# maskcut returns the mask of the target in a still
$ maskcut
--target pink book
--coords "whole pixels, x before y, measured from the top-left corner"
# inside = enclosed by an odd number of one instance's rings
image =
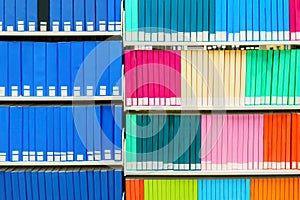
[[[259,119],[260,121],[259,116],[260,115],[256,114],[254,116],[254,147],[253,145],[254,153],[254,159],[253,157],[254,161],[253,166],[254,166],[254,170],[258,170],[258,164],[259,158],[258,160],[259,154]]]
[[[217,134],[218,132],[217,145],[217,159],[218,157],[217,164],[217,169],[218,171],[222,170],[222,148],[223,142],[222,138],[223,140],[222,134],[223,136],[223,115],[219,115],[221,114],[217,115],[218,119]]]
[[[263,168],[263,151],[264,145],[263,147],[264,141],[263,143],[264,135],[264,116],[265,115],[261,114],[259,116],[260,120],[259,118],[259,170],[262,170]]]
[[[243,169],[243,150],[244,134],[244,127],[243,125],[244,115],[238,115],[238,152],[237,150],[238,156],[238,169],[241,170]]]
[[[249,119],[248,115],[243,115],[243,170],[247,170],[248,166],[248,146],[249,140],[248,142],[249,130]]]
[[[176,56],[175,55],[176,51],[171,51],[169,52],[170,56],[170,60],[169,58],[170,64],[170,66],[169,71],[170,69],[169,78],[169,88],[170,102],[171,106],[175,106],[176,104],[176,59],[175,61]]]
[[[137,83],[136,87],[137,91],[137,96],[138,104],[139,106],[143,106],[143,52],[144,51],[140,50],[135,51],[137,52],[137,77],[136,75]]]
[[[176,72],[175,80],[176,84],[176,104],[177,106],[181,106],[181,51],[175,51],[175,56]]]
[[[132,104],[133,106],[137,106],[138,104],[137,97],[138,99],[137,91],[138,87],[137,89],[137,51],[132,51],[131,62],[130,78],[131,82],[131,91]]]
[[[159,53],[159,75],[158,73],[159,79],[159,92],[160,104],[161,106],[165,106],[165,69],[164,62],[166,58],[163,56],[165,56],[164,53],[165,52],[164,50],[160,50]]]
[[[160,73],[159,68],[160,70],[159,61],[159,51],[157,50],[155,50],[153,51],[154,55],[154,62],[153,66],[154,72],[153,70],[154,76],[154,91],[155,103],[153,103],[157,106],[161,105],[160,104],[159,100],[160,102],[159,96],[160,98],[159,78],[158,74]]]
[[[217,170],[217,166],[218,154],[217,155],[218,149],[217,143],[218,135],[218,120],[217,115],[211,115],[211,122],[210,131],[208,132],[208,136],[211,141],[211,162],[212,170],[215,171]]]
[[[300,40],[300,1],[298,0],[296,0],[295,3],[295,9],[296,7],[295,14],[295,20],[296,36],[296,40]]]
[[[154,100],[155,96],[154,91],[155,90],[154,81],[155,74],[154,73],[154,51],[147,51],[148,62],[147,66],[148,70],[148,77],[149,99],[149,104],[150,106],[154,106]]]
[[[228,115],[227,128],[228,126],[228,151],[227,149],[228,155],[227,170],[232,170],[233,168],[233,136],[234,138],[233,129],[233,115]]]
[[[166,106],[170,106],[171,105],[170,92],[169,93],[170,89],[170,70],[171,72],[170,67],[170,53],[167,49],[165,52],[164,50],[164,59],[165,57],[164,62],[165,82],[164,86],[165,92],[165,102]]]
[[[212,115],[207,115],[207,127],[206,144],[206,152],[205,152],[207,155],[207,170],[212,170],[212,152],[213,148],[212,141],[212,125],[213,127],[212,120]]]
[[[222,128],[223,126],[222,131],[222,152],[221,156],[222,162],[221,161],[222,166],[222,170],[227,170],[227,166],[228,158],[227,160],[228,154],[227,150],[228,148],[228,128],[227,124],[228,122],[227,115],[222,115],[222,123],[223,121]]]
[[[206,150],[207,142],[206,137],[207,139],[207,125],[206,127],[207,121],[207,115],[202,115],[201,118],[201,170],[206,170],[207,156]]]
[[[295,5],[295,1],[298,1],[296,0],[290,0],[290,36],[291,40],[296,40],[296,25],[295,18],[296,20],[295,15],[296,8]]]
[[[233,159],[232,157],[233,161],[233,165],[232,169],[235,170],[239,169],[238,168],[238,139],[238,115],[234,114],[236,115],[233,115],[233,121],[232,119],[233,123],[232,125],[233,127],[232,133],[233,135],[232,139],[233,141],[233,146],[232,144],[233,150]]]
[[[142,78],[143,86],[142,84],[143,92],[143,104],[144,106],[148,106],[149,104],[149,77],[148,79],[149,73],[149,68],[148,57],[147,52],[149,52],[145,50],[141,52],[143,53],[142,67],[142,74],[143,74]]]
[[[254,153],[253,149],[254,143],[254,117],[251,113],[251,115],[249,115],[249,123],[248,138],[249,138],[248,143],[248,170],[252,170],[253,168],[253,157]]]
[[[131,91],[132,86],[131,83],[132,77],[130,72],[131,68],[131,55],[132,55],[131,51],[125,50],[124,54],[125,64],[125,82],[125,90],[126,106],[131,106],[132,104]]]

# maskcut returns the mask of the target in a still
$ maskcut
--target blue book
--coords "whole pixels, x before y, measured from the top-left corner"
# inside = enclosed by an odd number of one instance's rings
[[[62,30],[61,13],[61,5],[60,0],[50,0],[50,31],[60,31]],[[75,8],[74,9],[75,11]]]
[[[138,15],[138,19],[139,37],[138,35],[139,41],[144,41],[145,39],[145,23],[146,15],[145,17],[146,6],[145,8],[146,4],[146,0],[139,0],[138,5],[138,9],[139,11]]]
[[[191,34],[190,36],[191,30],[191,15],[187,13],[191,13],[191,0],[185,0],[184,9],[184,41],[190,41],[190,40]],[[213,5],[212,1],[211,3],[210,1],[211,5]],[[212,10],[211,11],[212,13]]]
[[[115,194],[115,199],[117,200],[121,200],[122,198],[123,189],[122,188],[123,176],[122,171],[118,170],[115,170],[114,173],[115,174],[114,178],[115,182],[114,180],[115,186],[114,184],[115,188],[114,186]]]
[[[61,26],[64,28],[61,30],[66,31],[74,31],[73,27],[74,22],[73,21],[73,0],[64,0],[62,1],[61,2]],[[89,11],[92,12],[92,10]]]
[[[10,159],[9,147],[10,135],[10,130],[9,126],[10,122],[10,108],[6,106],[6,107],[1,106],[0,109],[0,121],[3,123],[0,123],[1,134],[0,147],[0,157],[2,162],[5,161],[9,161]]]
[[[208,195],[209,194],[210,194],[207,187],[208,184],[207,184],[209,180],[202,180],[203,187],[202,200],[206,200]]]
[[[46,170],[45,173],[45,191],[46,191],[45,193],[47,197],[47,199],[50,198],[48,199],[53,199],[53,192],[52,177],[52,168],[50,168]]]
[[[63,107],[60,107],[60,145],[61,161],[67,161],[67,108],[65,106],[61,106]]]
[[[283,0],[279,0],[277,1],[278,5],[278,9],[276,13],[278,21],[278,39],[281,41],[285,40],[284,39],[284,4]]]
[[[13,199],[16,200],[20,199],[19,184],[19,180],[18,171],[14,170],[12,170],[11,175],[12,187],[13,193],[12,191],[13,197]]]
[[[289,8],[290,8],[289,4],[289,0],[283,0],[283,20],[284,26],[283,24],[284,28],[284,40],[290,40],[290,22],[289,17],[290,13]]]
[[[30,107],[26,106],[24,107],[23,108],[23,137],[22,142],[23,140],[22,150],[22,154],[19,155],[22,155],[20,160],[25,161],[29,161],[29,135],[30,131],[29,126],[29,113]]]
[[[209,35],[208,37],[209,31],[209,0],[203,0],[203,41],[209,41]],[[229,2],[229,0],[228,0],[228,4]],[[229,29],[228,30],[229,32]]]
[[[23,97],[24,96],[34,96],[34,90],[35,92],[34,85],[34,57],[34,43],[32,42],[22,42],[22,88],[21,88]]]
[[[191,0],[191,13],[190,11],[191,15],[191,41],[196,42],[197,40],[197,0]],[[171,17],[171,12],[170,15]],[[220,21],[221,23],[221,20]]]
[[[51,162],[52,160],[53,162],[54,154],[54,135],[55,131],[54,126],[54,107],[51,106],[50,108],[50,106],[45,109],[47,109],[46,114],[47,112],[47,134],[46,139],[47,143],[46,148],[47,146],[47,161]]]
[[[38,1],[36,0],[26,0],[27,2],[26,7],[27,11],[26,9],[27,18],[26,20],[27,24],[27,27],[24,29],[27,31],[37,31],[38,29]]]
[[[110,89],[109,96],[122,96],[122,42],[120,41],[111,41],[110,44],[110,51],[109,55],[110,59],[109,61],[110,65],[109,70],[110,68],[110,78],[109,82],[110,86],[109,87]]]
[[[215,21],[216,37],[216,41],[221,41],[222,24],[222,0],[215,0],[216,8],[216,10],[219,12],[215,12]],[[239,17],[238,15],[237,18]]]
[[[100,170],[95,169],[94,172],[94,194],[95,200],[101,200],[101,184],[102,186],[101,179]]]
[[[36,111],[35,116],[36,121],[35,122],[35,126],[36,144],[36,150],[35,150],[37,154],[37,161],[46,161],[47,151],[47,132],[45,131],[47,128],[47,112],[46,114],[47,109],[44,107],[36,107],[35,110]]]
[[[0,9],[1,7],[0,12],[0,27],[3,32],[5,25],[5,4],[4,6],[5,0],[0,0]]]
[[[228,5],[227,20],[228,20],[227,24],[228,40],[229,41],[233,41],[234,39],[234,15],[231,14],[234,13],[234,4],[233,0],[228,0]]]
[[[215,25],[215,1],[213,0],[214,1],[209,1],[209,32],[210,36],[209,40],[211,41],[215,41],[215,32],[216,34]]]
[[[31,174],[32,169],[28,169],[25,171],[26,185],[26,189],[27,199],[33,199],[32,191],[32,187]]]
[[[114,13],[115,9],[115,1],[113,0],[109,0],[111,1],[107,1],[108,6],[107,13],[108,17],[107,15],[108,25],[108,31],[115,31],[115,11]]]
[[[18,31],[25,31],[26,17],[26,0],[16,0],[16,18],[15,27],[16,25],[15,30]]]
[[[67,196],[67,180],[65,175],[65,171],[64,169],[60,169],[59,173],[58,171],[59,177],[59,193],[60,199],[65,199],[69,198]]]
[[[74,155],[76,159],[76,161],[87,161],[86,152],[86,111],[85,107],[79,106],[81,107],[73,107],[74,127]]]
[[[67,170],[66,173],[67,189],[67,193],[68,199],[75,199],[74,192],[74,182],[73,175],[73,171],[69,170]]]
[[[46,61],[47,59],[46,68],[46,84],[47,88],[45,88],[45,95],[48,96],[57,96],[58,89],[57,84],[58,86],[58,47],[57,43],[47,43],[47,52]]]
[[[253,39],[253,0],[248,0],[247,2],[246,0],[247,16],[247,41],[252,41]],[[230,22],[228,20],[228,26]],[[228,9],[228,13],[230,16],[229,12],[230,13]]]
[[[96,84],[95,81],[95,73],[97,68],[96,61],[96,56],[97,54],[95,49],[96,45],[96,43],[91,41],[87,42],[84,42],[84,60],[83,64],[84,84],[83,92],[85,96],[94,96],[95,93],[94,90]]]
[[[101,96],[108,96],[109,94],[110,89],[109,86],[110,71],[109,66],[109,50],[110,42],[102,42],[101,45],[101,47],[97,47],[96,51],[97,59],[96,61],[98,70],[97,71],[98,83],[99,84],[97,90],[97,91],[100,90],[99,93],[98,92],[95,94],[98,94]]]
[[[34,91],[34,96],[43,96],[45,95],[46,85],[46,43],[42,42],[35,42],[34,45],[34,63],[33,61],[34,67],[34,87],[32,88]]]
[[[80,179],[80,187],[81,195],[81,199],[89,199],[88,197],[88,193],[87,186],[88,188],[87,177],[87,171],[85,169],[81,169],[79,173]]]
[[[80,0],[74,0],[73,3],[73,12],[74,20],[73,24],[74,26],[73,30],[76,31],[85,31],[85,5],[84,1]]]
[[[242,199],[242,189],[241,191],[243,180],[237,180],[237,193],[236,197],[237,195],[237,200]]]
[[[122,159],[122,119],[123,121],[122,116],[123,111],[122,106],[115,106],[114,120],[114,146],[115,156],[114,154],[115,161],[121,161]]]
[[[84,58],[83,53],[84,47],[84,43],[82,42],[72,42],[71,45],[71,87],[70,85],[71,95],[74,96],[83,96],[83,91],[84,85],[83,87],[84,77],[83,64]]]
[[[171,41],[171,0],[165,0],[164,11],[164,26],[165,40],[166,41],[168,42]]]
[[[81,194],[80,181],[80,177],[78,169],[75,169],[73,172],[74,188],[75,193],[74,194],[75,200],[81,200]]]
[[[67,161],[74,161],[74,132],[73,128],[74,128],[73,122],[73,118],[72,107],[66,107],[67,111],[67,122],[66,120],[67,126],[66,124],[67,130]]]
[[[4,30],[7,31],[16,31],[16,15],[15,17],[16,11],[16,0],[5,0],[5,6],[4,10],[10,12],[5,12],[5,24],[6,26]]]
[[[38,196],[40,196],[39,191],[38,173],[38,169],[36,168],[34,168],[31,173],[31,180],[32,184],[33,192],[32,191],[33,200],[39,200],[40,197]]]
[[[265,41],[266,39],[266,1],[259,1],[260,5],[258,6],[260,6],[259,10],[260,10],[259,20],[260,24],[260,41]]]
[[[178,11],[177,9],[178,13],[178,41],[184,41],[185,24],[184,18],[185,18],[184,14],[185,10],[185,1],[183,0],[178,0]]]
[[[214,189],[215,194],[215,198],[216,200],[221,199],[221,195],[220,197],[221,193],[221,188],[222,190],[221,186],[221,182],[223,182],[223,180],[215,180],[215,191]]]
[[[157,16],[160,16],[160,9],[164,6],[158,7],[156,6],[159,5],[161,4],[159,2],[162,0],[154,0],[153,2],[148,0],[148,1],[146,0],[145,9],[145,30],[144,28],[145,34],[145,40],[148,41],[153,41],[153,40],[151,36],[151,27],[153,27],[153,29],[158,28],[156,27],[160,28],[160,23],[156,20],[158,20]],[[152,15],[152,11],[155,13],[157,13],[157,15],[153,15],[153,18]],[[151,25],[156,24],[156,26],[154,27]],[[134,17],[135,16],[131,16],[132,20]],[[132,37],[132,40],[137,39]],[[154,37],[155,39],[155,34]],[[156,10],[155,8],[156,7]]]
[[[209,193],[206,195],[212,194],[210,196],[211,200],[213,200],[213,199],[212,195],[213,197],[212,191],[212,181],[214,180],[207,180],[206,183],[207,181],[206,185],[207,191],[205,192]]]
[[[178,0],[172,0],[171,3],[171,41],[176,41],[178,40],[177,36],[178,28],[178,17],[177,19],[178,11]],[[198,3],[197,20],[197,31],[199,32],[200,28],[201,30],[200,25],[202,28],[202,20],[200,19],[202,16],[202,8],[200,13],[199,8],[200,3]],[[202,1],[200,0],[201,1],[196,1],[198,2]],[[201,4],[202,6],[202,3]]]
[[[234,35],[234,41],[240,41],[240,8],[239,10],[240,6],[240,0],[233,2],[234,6],[234,25],[233,29]]]
[[[87,106],[86,109],[86,143],[87,153],[88,161],[94,161],[94,121],[95,111],[93,106]]]
[[[42,200],[46,200],[47,196],[46,195],[45,180],[45,171],[46,170],[42,169],[37,172],[38,176],[38,181],[39,195],[39,199]]]
[[[240,40],[242,41],[246,41],[246,37],[247,25],[246,21],[247,17],[247,10],[246,6],[247,2],[246,0],[240,0]],[[225,24],[227,23],[226,21]],[[226,10],[226,7],[225,8]]]
[[[221,40],[223,41],[227,41],[227,10],[228,0],[224,0],[222,1],[221,2]],[[241,27],[241,23],[240,21],[240,25]],[[244,0],[239,0],[242,1]],[[241,18],[240,20],[242,20]],[[241,13],[240,14],[241,16]]]
[[[96,118],[94,120],[94,132],[93,130],[94,136],[93,135],[94,140],[94,157],[96,161],[102,160],[101,159],[101,129],[100,125],[101,121],[101,107],[99,106],[95,106],[94,109],[95,115],[96,113]]]
[[[8,70],[9,72],[8,65],[8,42],[0,42],[0,57],[1,61],[0,64],[1,71],[0,76],[0,96],[7,96],[9,95],[8,80]]]
[[[272,9],[271,4],[272,6],[272,0],[266,0],[266,40],[270,41],[271,39],[272,41]]]
[[[61,121],[60,117],[61,117],[60,113],[61,107],[54,107],[54,126],[53,124],[54,130],[53,138],[54,144],[54,149],[53,147],[54,155],[54,161],[59,162],[57,161],[61,161],[61,138],[60,134],[61,130],[60,125]]]
[[[240,185],[241,183],[240,191],[241,189],[241,194],[240,199],[246,199],[246,187],[245,189],[246,184],[246,180],[244,179],[242,180],[241,181]]]
[[[55,169],[55,170],[52,171],[52,183],[53,195],[53,199],[55,200],[59,200],[60,198],[60,192],[59,177],[59,171]]]
[[[60,42],[62,43],[58,43],[58,56],[59,54],[58,61],[58,96],[70,96],[70,89],[71,91],[70,84],[70,71],[71,57],[70,59],[71,53],[70,46],[71,46],[69,42]]]
[[[251,188],[250,183],[250,179],[247,179],[246,182],[246,198],[244,199],[249,200],[250,200],[250,186]]]
[[[9,79],[9,84],[8,88],[9,90],[9,96],[13,96],[16,97],[21,95],[21,50],[21,43],[19,42],[9,42],[8,55],[8,59]]]
[[[120,12],[121,10],[122,0],[115,0],[115,31],[121,31],[122,29],[122,25],[121,20],[122,22],[121,12]],[[139,4],[143,2],[141,1],[140,1]]]
[[[100,180],[101,186],[101,200],[107,200],[109,199],[108,194],[109,189],[108,186],[108,171],[106,170],[102,170],[101,173],[101,182]]]
[[[260,23],[260,19],[259,4],[259,0],[253,0],[253,40],[258,41],[259,39]]]
[[[234,200],[238,200],[237,197],[237,180],[232,180],[232,199]]]
[[[272,17],[272,39],[273,41],[277,41],[278,39],[278,30],[279,32],[278,27],[278,2],[276,1],[271,1],[272,11],[271,9]]]
[[[107,29],[108,23],[108,4],[107,0],[96,0],[96,25],[97,31],[108,31],[108,27]]]
[[[6,199],[5,188],[5,169],[1,169],[3,170],[0,170],[0,191],[2,195],[1,200],[5,200]]]
[[[35,129],[35,108],[31,108],[30,110],[29,108],[29,160],[32,161],[36,161],[36,146]]]
[[[9,169],[5,171],[5,189],[6,199],[8,200],[12,200],[13,198],[12,180],[11,173],[12,170],[10,169],[9,171]]]
[[[87,170],[87,180],[88,192],[88,196],[90,200],[94,200],[95,198],[94,193],[95,193],[94,189],[95,191],[94,186],[94,171],[92,170]]]
[[[101,144],[102,149],[101,150],[102,160],[113,160],[114,153],[113,142],[114,141],[113,136],[114,129],[113,120],[113,110],[114,110],[112,106],[102,106],[101,113],[102,111],[101,118],[101,127],[102,127],[101,131],[102,135],[101,134],[102,142],[102,146]]]
[[[228,187],[229,199],[233,199],[233,180],[229,180],[228,183]]]
[[[27,194],[26,183],[26,177],[24,169],[20,169],[22,170],[18,171],[18,175],[19,189],[21,196],[20,194],[20,199],[25,199],[28,197],[24,194]]]
[[[95,1],[85,1],[85,20],[86,24],[85,25],[86,29],[84,30],[89,31],[94,31],[95,29],[96,22],[95,24],[96,17],[95,14],[96,16],[95,10],[96,12],[96,6]],[[110,2],[115,2],[113,1],[107,1]]]
[[[22,147],[23,137],[22,139],[23,131],[22,132],[23,128],[22,120],[23,122],[22,115],[23,111],[22,107],[10,107],[10,141],[9,139],[10,147],[10,161],[14,161],[14,162],[22,160],[20,158],[22,151]]]
[[[108,191],[111,191],[108,193],[109,199],[110,200],[115,200],[115,182],[114,177],[115,179],[115,174],[113,170],[109,170],[108,173]]]

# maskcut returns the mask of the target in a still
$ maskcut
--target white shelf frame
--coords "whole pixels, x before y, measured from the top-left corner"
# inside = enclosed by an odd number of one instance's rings
[[[120,31],[109,32],[107,31],[103,32],[99,31],[84,31],[80,32],[74,31],[68,32],[60,31],[56,32],[48,31],[45,32],[41,31],[36,31],[32,32],[28,31],[24,32],[19,31],[21,32],[16,31],[12,32],[4,31],[6,32],[0,32],[0,36],[122,36],[122,32]]]
[[[15,167],[19,166],[28,167],[38,167],[57,166],[75,166],[73,167],[80,166],[114,166],[123,167],[123,161],[86,161],[78,162],[80,161],[75,161],[73,162],[0,162],[0,167]]]
[[[56,102],[67,102],[74,101],[78,102],[85,101],[123,101],[123,97],[121,96],[98,96],[88,97],[90,96],[73,97],[67,96],[69,97],[23,97],[19,96],[21,97],[0,97],[0,102],[45,102],[49,101]]]

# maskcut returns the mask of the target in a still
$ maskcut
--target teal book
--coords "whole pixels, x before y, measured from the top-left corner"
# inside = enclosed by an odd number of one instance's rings
[[[296,50],[291,50],[291,55],[290,70],[290,74],[289,81],[290,79],[289,86],[289,95],[288,104],[291,105],[295,105],[295,92],[296,76],[296,68],[297,58],[297,54]]]
[[[190,135],[190,145],[189,149],[190,161],[190,170],[196,170],[196,136],[197,132],[196,123],[196,116],[192,116],[194,115],[190,116]]]
[[[132,170],[132,164],[133,160],[132,157],[131,142],[132,138],[131,133],[131,117],[128,113],[126,116],[126,169],[128,170]]]
[[[151,0],[146,0],[145,7],[145,30],[144,28],[145,34],[145,41],[151,41],[151,31],[152,21],[151,23],[152,16],[152,12],[151,7],[152,9],[152,4]]]
[[[254,51],[249,50],[247,51],[246,60],[246,80],[245,97],[245,105],[250,105],[251,103],[250,98],[251,100],[251,79],[252,63],[252,52]]]
[[[164,146],[164,128],[165,120],[165,116],[161,115],[158,115],[158,128],[157,132],[158,138],[158,150],[157,148],[158,156],[158,170],[162,170],[163,169],[164,159],[164,154],[163,150]]]
[[[157,17],[152,17],[152,19],[158,20],[158,31],[157,29],[158,35],[158,41],[163,41],[165,40],[164,36],[165,30],[165,14],[164,16],[165,12],[164,5],[164,0],[156,0],[157,2],[157,4],[156,9],[158,10]],[[154,39],[153,41],[155,41]]]
[[[137,159],[137,170],[142,170],[143,156],[142,158],[143,140],[143,136],[142,138],[143,132],[143,115],[136,115],[137,120],[136,129],[136,139],[137,149],[135,153],[136,153]]]
[[[143,142],[142,143],[142,168],[143,170],[147,170],[147,161],[148,163],[147,156],[147,141],[148,131],[147,133],[148,120],[149,116],[147,115],[143,115],[142,124],[142,133],[141,138]]]
[[[185,23],[184,19],[185,19],[184,13],[185,9],[185,0],[178,0],[178,41],[184,41],[184,36],[185,28],[184,23]]]
[[[179,170],[179,166],[180,156],[179,151],[180,153],[180,141],[181,139],[179,131],[180,121],[180,116],[178,115],[174,115],[174,161],[173,166],[174,170]]]
[[[174,169],[173,163],[174,161],[174,141],[175,143],[174,136],[174,115],[170,115],[169,118],[168,128],[169,130],[168,137],[169,135],[168,140],[168,148],[169,152],[168,155],[169,153],[168,168],[169,170]]]
[[[166,42],[170,42],[171,40],[171,16],[172,18],[171,13],[171,1],[173,0],[164,0],[165,5],[164,10],[164,17],[165,15],[164,19],[165,31],[164,30],[165,36],[165,40]]]
[[[290,71],[291,55],[291,50],[286,50],[285,58],[284,71],[284,78],[283,83],[284,81],[283,90],[283,95],[282,97],[283,101],[283,105],[288,105],[289,88],[290,81],[289,77],[290,75]]]
[[[274,56],[273,60],[274,60],[273,64],[272,79],[272,83],[271,100],[271,105],[276,105],[277,101],[278,93],[278,81],[279,65],[279,52],[280,54],[279,50],[275,50],[274,52]]]
[[[171,40],[172,42],[176,42],[178,40],[177,36],[178,30],[178,0],[171,0]]]
[[[272,81],[272,76],[273,64],[273,60],[274,52],[273,50],[269,50],[268,52],[267,65],[267,69],[266,82],[265,103],[266,105],[270,105],[271,101],[271,97]]]
[[[198,115],[196,117],[196,125],[195,123],[197,132],[196,135],[196,150],[195,154],[196,153],[195,157],[196,161],[196,170],[200,170],[201,168],[201,117],[202,116]]]
[[[209,0],[203,0],[203,41],[209,41]]]
[[[266,50],[262,50],[262,64],[261,81],[261,96],[260,101],[261,105],[265,105],[266,101],[265,103],[266,91],[266,84],[267,68],[267,61],[268,51]]]
[[[196,12],[197,16],[197,41],[202,42],[203,40],[203,16],[204,18],[203,13],[203,0],[197,0],[197,8]]]
[[[261,94],[262,78],[261,73],[262,75],[262,52],[263,51],[259,50],[257,52],[257,59],[256,76],[256,82],[255,87],[256,85],[255,92],[255,105],[259,105],[261,104],[260,100],[261,98]]]
[[[215,32],[216,34],[215,25],[215,0],[210,0],[209,3],[209,41],[214,42],[215,40]]]
[[[185,5],[184,3],[185,8],[184,15],[184,41],[189,42],[191,39],[191,0],[185,0]]]
[[[286,50],[280,50],[279,65],[278,82],[278,90],[277,105],[282,105],[283,103],[283,88],[285,83],[284,82],[284,72],[286,65],[285,67],[285,63],[286,59],[285,61]]]
[[[145,2],[148,0],[139,0],[138,4],[138,8],[139,10],[138,15],[139,35],[138,34],[139,41],[144,41],[145,39],[145,29],[144,31],[145,27]]]
[[[184,129],[184,130],[181,134],[183,135],[184,139],[184,145],[183,149],[184,153],[183,155],[184,157],[183,162],[184,166],[184,170],[189,170],[190,168],[190,157],[191,139],[191,116],[182,116],[182,117],[184,120],[184,125],[183,123]]]
[[[256,74],[257,62],[258,50],[254,50],[252,53],[252,59],[251,76],[251,88],[250,86],[251,90],[250,101],[250,105],[254,105],[255,103],[255,98],[256,90],[255,92],[256,86]]]
[[[190,11],[191,15],[191,40],[192,42],[196,42],[197,40],[197,0],[191,0],[191,13]]]
[[[151,170],[154,168],[152,167],[153,161],[153,139],[152,135],[153,131],[153,120],[154,116],[153,115],[149,115],[146,120],[147,126],[145,138],[147,142],[147,170]]]
[[[134,41],[138,41],[138,23],[139,25],[138,20],[138,0],[131,0],[132,12],[131,18],[132,22],[131,27],[132,25],[132,29],[131,40]]]
[[[126,41],[131,41],[131,37],[132,25],[132,10],[131,1],[133,0],[127,0],[125,4],[125,37]]]
[[[169,115],[165,115],[164,117],[163,134],[163,148],[162,146],[163,152],[163,170],[168,170],[169,160],[169,144],[168,146],[169,142]]]
[[[132,162],[132,169],[136,170],[137,168],[137,138],[137,116],[135,115],[131,115],[131,122],[132,120],[131,127],[131,146]]]
[[[151,0],[151,13],[150,11],[151,24],[150,37],[151,35],[150,41],[157,41],[158,30],[159,26],[158,23],[160,22],[159,20],[163,21],[159,17],[161,16],[157,15],[160,13],[160,9],[161,9],[158,4],[158,0]]]
[[[153,127],[152,131],[153,131],[151,135],[152,135],[153,139],[151,140],[153,141],[152,146],[152,163],[153,161],[152,168],[153,170],[157,170],[158,168],[158,150],[159,134],[159,118],[156,114],[154,117],[153,115]]]

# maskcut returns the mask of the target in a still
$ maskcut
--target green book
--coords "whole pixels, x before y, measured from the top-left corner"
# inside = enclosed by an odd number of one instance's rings
[[[273,50],[269,50],[268,52],[267,65],[267,71],[266,82],[265,103],[266,105],[270,105],[271,101],[270,98],[271,100],[271,94],[272,82],[272,78],[273,62],[273,58],[274,52]]]
[[[274,57],[272,76],[272,82],[271,99],[271,105],[276,105],[277,101],[278,91],[278,81],[279,65],[279,50],[275,50],[274,53]]]
[[[160,189],[162,188],[158,186],[158,180],[152,180],[152,194],[153,192],[152,196],[152,200],[158,200],[161,198],[158,198],[161,193]]]
[[[267,68],[267,57],[268,51],[264,50],[262,50],[262,64],[261,81],[261,95],[260,102],[262,105],[266,104],[265,100],[266,94],[266,84]]]
[[[261,93],[262,79],[262,75],[261,77],[262,71],[262,58],[263,52],[260,50],[258,50],[257,53],[257,59],[256,72],[256,76],[255,93],[255,105],[259,105],[261,104],[260,99],[261,101]]]
[[[258,50],[254,50],[252,53],[252,59],[251,76],[251,84],[250,89],[251,87],[250,92],[251,90],[250,99],[250,105],[254,105],[255,103],[255,97],[256,81],[256,74],[257,62],[257,58]]]
[[[176,198],[176,181],[174,180],[169,180],[170,190],[170,200],[175,200]]]
[[[176,191],[175,189],[176,195],[176,200],[181,200],[182,199],[181,192],[182,188],[181,184],[182,180],[175,180],[176,184],[175,182],[176,186]]]
[[[290,74],[289,81],[290,79],[289,88],[289,95],[288,104],[291,105],[295,105],[295,92],[296,76],[296,67],[297,55],[296,50],[291,50],[291,55],[290,70]]]
[[[193,199],[197,200],[198,198],[198,180],[193,180],[194,187],[193,190],[194,198]]]
[[[153,200],[154,196],[154,194],[155,194],[157,193],[153,193],[157,191],[153,191],[153,180],[147,180],[148,182],[148,198],[149,200]]]
[[[252,63],[252,52],[254,51],[249,50],[247,51],[246,60],[246,81],[245,98],[245,105],[250,105],[251,101],[250,103],[251,93],[251,79]]]
[[[131,41],[131,37],[132,25],[132,10],[131,1],[133,0],[127,0],[125,4],[125,33],[126,31],[125,36],[126,41]]]
[[[132,12],[131,18],[132,22],[131,27],[132,25],[132,31],[131,40],[134,41],[138,41],[138,0],[131,0]]]
[[[144,180],[144,200],[150,200],[149,195],[149,181],[148,180]]]
[[[161,187],[162,191],[161,194],[161,199],[164,200],[168,200],[169,199],[169,195],[168,194],[169,190],[167,190],[167,180],[163,180],[159,181],[161,182]]]
[[[278,92],[277,101],[277,105],[282,105],[283,103],[283,95],[284,79],[284,71],[286,66],[285,65],[285,59],[286,51],[284,50],[280,50],[279,62],[279,66],[278,81]]]
[[[180,198],[178,199],[186,199],[185,194],[185,181],[183,180],[179,180],[179,192]]]
[[[127,114],[126,117],[126,166],[127,170],[132,170],[132,157],[131,142],[132,138],[131,133],[132,135],[131,130],[131,115]]]
[[[288,104],[289,88],[290,79],[289,78],[290,74],[290,70],[291,54],[291,50],[286,50],[285,60],[284,71],[284,79],[283,83],[284,81],[283,90],[283,105],[287,105]]]
[[[296,86],[295,91],[295,103],[296,105],[300,105],[300,50],[298,49],[295,51],[297,52],[296,57],[297,58],[296,63],[296,81],[295,88]]]

